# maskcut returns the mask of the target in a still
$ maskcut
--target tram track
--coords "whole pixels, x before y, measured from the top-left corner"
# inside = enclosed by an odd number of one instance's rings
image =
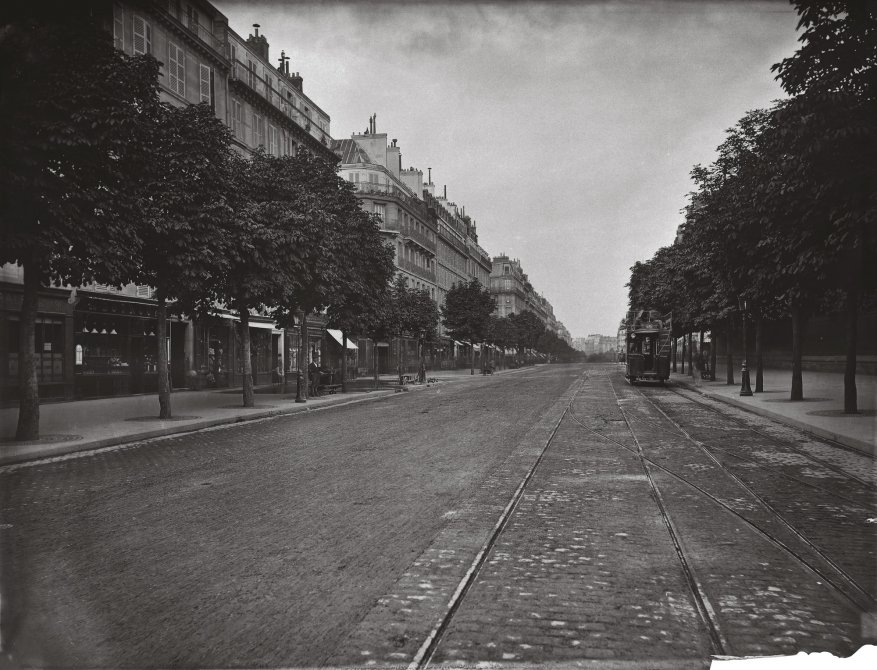
[[[571,396],[535,461],[525,474],[500,515],[490,534],[480,550],[476,555],[466,573],[458,584],[447,605],[445,612],[429,633],[408,665],[408,670],[419,670],[428,667],[441,641],[444,634],[486,562],[493,548],[503,532],[522,498],[527,485],[532,479],[568,413],[573,402],[590,379],[590,373],[585,372],[578,388]]]
[[[641,396],[648,402],[680,431],[687,440],[699,448],[715,465],[753,498],[758,501],[760,505],[777,519],[792,533],[805,544],[845,579],[849,585],[873,607],[877,602],[874,596],[860,586],[854,578],[849,574],[809,538],[792,525],[780,512],[721,462],[710,450],[705,444],[693,437],[646,395],[640,392]]]
[[[741,419],[737,418],[706,402],[669,386],[666,386],[662,389],[671,392],[697,405],[717,414],[728,421],[738,425],[740,430],[750,432],[760,436],[795,453],[804,458],[838,475],[867,488],[873,488],[874,482],[867,481],[825,460],[806,452],[792,443],[754,428]],[[862,451],[832,440],[824,439],[833,446],[861,457],[868,457]]]
[[[701,582],[698,578],[694,569],[690,564],[683,549],[679,532],[671,519],[662,495],[649,468],[650,461],[646,458],[641,445],[621,405],[610,379],[610,385],[620,412],[637,447],[636,454],[647,479],[654,499],[669,534],[682,569],[684,578],[694,601],[697,612],[708,633],[713,650],[714,655],[725,655],[730,646],[722,634],[718,622],[718,618]]]
[[[698,441],[711,450],[723,453],[739,461],[763,468],[769,469],[779,477],[813,489],[827,495],[848,503],[864,507],[877,513],[877,501],[871,501],[857,500],[841,494],[835,490],[827,488],[787,473],[780,468],[766,463],[762,460],[758,460],[744,456],[730,449],[702,441]],[[626,419],[664,433],[679,437],[687,437],[680,425],[676,430],[671,430],[657,422],[640,417],[628,415]],[[740,427],[732,430],[743,432],[751,431],[750,428]],[[688,396],[673,391],[682,397],[688,399]],[[853,477],[852,481],[859,483],[859,480]],[[706,409],[712,409],[707,405],[702,405]],[[724,413],[718,412],[724,417]],[[759,432],[759,435],[767,435]],[[646,396],[651,401],[650,397]]]
[[[645,463],[666,474],[715,503],[744,523],[757,534],[791,557],[806,569],[832,587],[835,592],[861,612],[873,609],[876,602],[874,596],[861,587],[858,582],[789,524],[773,507],[759,496],[747,490],[747,494],[759,501],[760,506],[792,533],[794,537],[802,542],[837,574],[831,575],[822,567],[815,565],[787,542],[769,531],[763,528],[730,505],[694,482],[623,443],[593,429],[581,422],[575,414],[571,413],[570,418],[583,429],[621,448],[639,458]],[[628,429],[641,451],[641,445],[616,393],[619,410]],[[732,476],[732,480],[739,486],[740,480],[719,463],[720,470]],[[664,522],[672,523],[667,517]],[[645,395],[639,392],[646,400]]]
[[[866,611],[874,608],[875,600],[852,576],[785,520],[780,513],[702,447],[677,423],[661,412],[663,419],[657,422],[637,417],[625,410],[610,376],[606,378],[619,413],[635,447],[592,428],[582,421],[575,411],[574,402],[596,380],[587,372],[567,403],[537,458],[518,485],[489,536],[454,592],[443,615],[429,634],[408,666],[409,670],[418,670],[429,666],[451,624],[514,515],[527,487],[542,463],[561,425],[567,419],[582,429],[623,450],[638,460],[678,561],[682,578],[712,654],[716,657],[734,653],[735,645],[723,629],[724,612],[711,601],[711,589],[701,579],[686,549],[686,540],[666,501],[655,475],[660,472],[723,509],[757,535],[824,583],[828,589],[855,610]],[[699,452],[737,489],[762,510],[761,520],[735,508],[733,500],[682,474],[649,456],[641,440],[642,425],[647,428],[698,446]],[[660,411],[638,388],[637,395]]]

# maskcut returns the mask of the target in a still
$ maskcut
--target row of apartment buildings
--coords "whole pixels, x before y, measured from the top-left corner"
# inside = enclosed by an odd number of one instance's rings
[[[339,174],[353,184],[364,209],[379,215],[387,242],[394,247],[396,267],[412,287],[426,290],[440,306],[452,286],[475,278],[495,292],[500,316],[531,309],[550,329],[569,341],[569,334],[555,318],[550,303],[532,288],[518,261],[502,256],[493,259],[479,244],[475,223],[459,205],[448,200],[446,188],[437,195],[431,177],[414,168],[403,169],[398,142],[377,131],[376,115],[369,118],[368,130],[344,140],[332,140],[329,115],[305,94],[302,76],[292,69],[285,51],[272,63],[267,39],[257,24],[246,39],[230,28],[227,17],[209,2],[198,0],[123,0],[107,3],[103,20],[118,49],[130,55],[153,54],[162,64],[159,77],[162,101],[177,105],[208,103],[231,130],[236,149],[245,155],[261,147],[273,155],[290,155],[302,148],[340,165]],[[78,398],[153,392],[157,387],[157,353],[159,344],[168,348],[172,386],[236,386],[242,383],[240,323],[228,311],[202,320],[173,319],[166,343],[157,342],[155,305],[150,287],[132,285],[120,288],[92,284],[84,287],[45,287],[40,296],[36,343],[41,398]],[[268,316],[254,313],[250,319],[253,375],[258,385],[297,371],[300,347],[306,347],[308,359],[334,369],[346,365],[354,375],[374,368],[391,371],[407,347],[407,361],[415,361],[417,342],[351,343],[343,350],[340,333],[327,329],[320,318],[309,318],[309,334],[303,343],[298,330],[278,329]],[[0,268],[0,391],[5,402],[17,398],[19,313],[21,302],[21,268],[9,265]],[[441,345],[430,350],[431,364],[449,366],[466,355],[465,344],[444,337]]]

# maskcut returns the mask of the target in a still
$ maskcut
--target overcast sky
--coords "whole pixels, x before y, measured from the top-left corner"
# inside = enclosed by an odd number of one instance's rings
[[[558,3],[392,2],[388,3],[228,2],[215,2],[237,32],[246,38],[255,22],[269,41],[272,63],[285,49],[292,70],[302,73],[305,93],[331,116],[331,135],[339,140],[366,129],[369,115],[377,113],[377,130],[399,140],[404,167],[432,168],[433,183],[476,220],[480,245],[492,255],[504,253],[519,259],[535,288],[546,297],[574,337],[595,333],[614,334],[627,306],[626,289],[630,266],[672,242],[691,184],[689,173],[694,164],[711,162],[725,131],[747,112],[784,96],[769,67],[797,49],[796,14],[786,1],[633,1]]]

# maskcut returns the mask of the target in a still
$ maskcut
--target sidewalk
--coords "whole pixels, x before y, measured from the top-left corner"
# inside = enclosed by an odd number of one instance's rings
[[[877,454],[877,377],[868,375],[857,375],[856,379],[859,415],[848,415],[843,413],[843,373],[817,372],[803,371],[803,402],[790,402],[791,370],[765,370],[763,374],[763,392],[747,397],[740,397],[741,378],[740,371],[735,369],[735,385],[726,385],[724,369],[721,365],[715,383],[698,378],[671,372],[671,381],[697,391],[707,396],[792,426],[819,437],[830,439],[873,456]],[[755,371],[750,373],[750,386],[755,389]]]
[[[362,402],[394,394],[395,390],[390,384],[398,378],[394,375],[380,375],[380,390],[371,390],[373,379],[359,378],[350,385],[354,388],[346,394],[339,393],[308,398],[307,403],[295,403],[295,392],[279,393],[256,392],[254,408],[243,408],[241,388],[199,391],[179,390],[171,394],[172,420],[158,420],[159,406],[157,394],[150,394],[65,402],[44,403],[40,407],[40,441],[21,443],[13,441],[18,417],[18,407],[0,408],[0,466],[123,444],[243,421],[316,410],[331,406]],[[470,378],[469,370],[429,370],[428,377],[444,383]],[[426,384],[412,384],[406,388],[413,390],[429,388]]]

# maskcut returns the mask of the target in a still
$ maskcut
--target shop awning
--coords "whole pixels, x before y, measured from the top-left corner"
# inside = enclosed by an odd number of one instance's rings
[[[332,329],[325,329],[339,344],[343,346],[343,334],[340,330]],[[347,341],[347,349],[358,350],[358,346],[353,342],[349,338]]]

